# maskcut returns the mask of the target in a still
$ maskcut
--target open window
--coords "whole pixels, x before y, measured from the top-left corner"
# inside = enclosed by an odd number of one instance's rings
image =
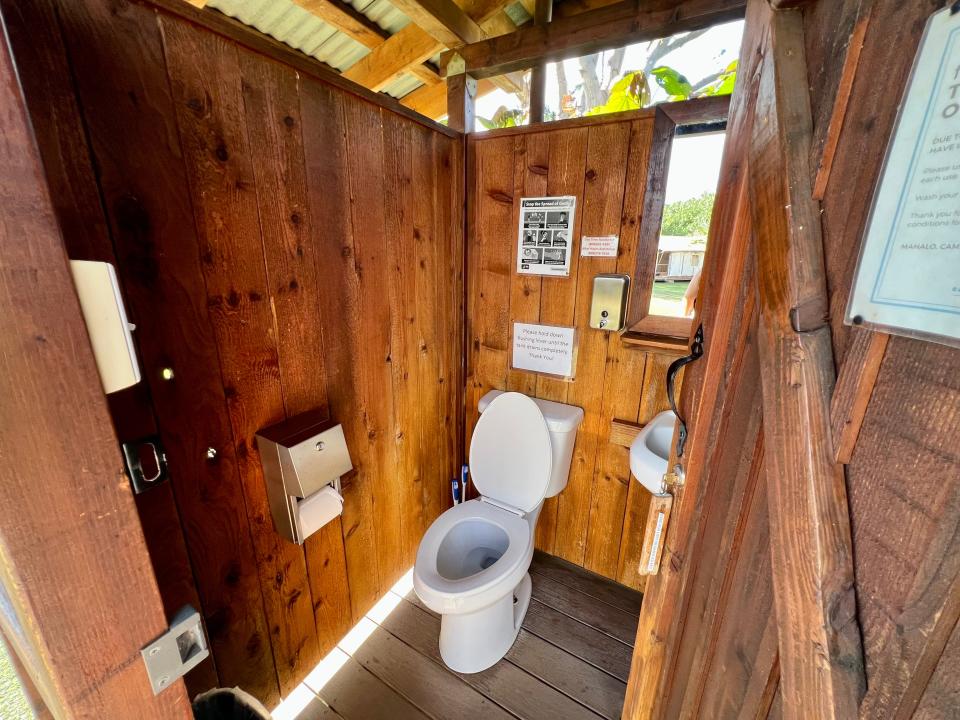
[[[629,333],[633,337],[649,335],[684,339],[688,338],[708,242],[708,236],[724,146],[726,125],[725,114],[719,107],[701,103],[689,103],[690,108],[680,113],[668,111],[658,113],[642,217],[636,267],[628,320]]]

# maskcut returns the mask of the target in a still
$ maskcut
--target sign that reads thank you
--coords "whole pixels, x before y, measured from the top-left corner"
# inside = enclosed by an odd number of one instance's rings
[[[515,369],[544,373],[573,379],[575,372],[575,328],[522,323],[513,323],[513,359],[512,364]]]
[[[874,326],[896,333],[922,337],[947,344],[960,344],[960,15],[947,8],[930,16],[889,146],[866,229],[846,318],[847,322]]]

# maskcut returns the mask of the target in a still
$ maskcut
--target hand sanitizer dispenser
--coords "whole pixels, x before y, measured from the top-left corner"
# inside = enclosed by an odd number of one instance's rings
[[[280,535],[294,543],[303,544],[305,539],[342,513],[342,497],[339,491],[340,477],[353,469],[342,427],[327,419],[323,411],[318,410],[301,414],[257,432],[256,439],[261,459],[269,502],[276,530]]]

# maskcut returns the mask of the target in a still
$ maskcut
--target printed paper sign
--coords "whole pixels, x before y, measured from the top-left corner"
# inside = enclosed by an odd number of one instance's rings
[[[584,236],[581,241],[581,257],[617,257],[619,240],[618,236]]]
[[[928,339],[955,344],[960,343],[960,14],[952,15],[947,8],[930,17],[886,157],[882,176],[875,194],[846,318],[848,322],[874,324],[895,333],[936,335]]]
[[[550,374],[570,378],[574,377],[575,339],[575,328],[522,323],[514,323],[513,340],[513,368]]]
[[[517,271],[521,274],[567,277],[570,272],[570,258],[573,243],[572,232],[574,221],[576,198],[572,196],[561,197],[521,198],[518,239]]]

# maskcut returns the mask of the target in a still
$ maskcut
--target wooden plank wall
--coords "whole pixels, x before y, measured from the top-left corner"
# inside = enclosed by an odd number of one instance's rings
[[[270,706],[291,690],[359,617],[410,567],[422,532],[448,504],[448,484],[462,461],[463,145],[457,135],[419,124],[189,22],[141,4],[100,0],[43,0],[31,4],[4,3],[54,198],[71,256],[117,262],[145,375],[141,386],[110,399],[119,436],[128,440],[159,430],[170,458],[172,481],[137,498],[168,613],[187,601],[202,608],[214,655],[187,678],[191,690],[240,685]],[[281,540],[272,527],[254,435],[259,428],[317,406],[343,424],[356,470],[344,479],[344,514],[300,547]]]
[[[469,136],[468,149],[471,172],[468,187],[468,313],[467,442],[477,418],[477,402],[489,389],[508,389],[584,408],[585,418],[578,435],[568,486],[559,496],[547,500],[537,525],[537,547],[634,588],[643,588],[643,579],[637,572],[650,494],[630,478],[627,448],[609,441],[612,419],[644,423],[666,407],[665,371],[673,357],[627,348],[616,335],[590,329],[588,319],[593,277],[599,273],[633,273],[655,117],[652,111],[613,122]],[[578,199],[573,236],[578,239],[568,279],[521,276],[516,273],[517,232],[520,197],[573,194]],[[513,321],[575,326],[579,336],[576,380],[567,382],[511,369],[510,346]],[[620,235],[620,250],[617,259],[578,257],[580,235]]]
[[[858,392],[866,404],[862,424],[846,468],[852,519],[858,612],[863,638],[868,691],[861,706],[861,717],[948,717],[956,715],[960,680],[955,650],[960,641],[960,524],[960,372],[960,351],[932,343],[893,336],[886,342],[877,371],[870,373],[872,332],[844,327],[842,320],[866,217],[896,113],[926,18],[945,4],[932,0],[904,3],[891,0],[812,5],[805,16],[808,64],[812,68],[829,68],[833,76],[827,86],[812,83],[821,147],[815,147],[810,167],[822,169],[824,245],[835,353],[840,381],[864,373],[868,377]]]
[[[809,3],[802,9],[813,115],[813,146],[809,163],[815,198],[822,199],[822,227],[834,352],[838,374],[833,406],[834,449],[845,463],[853,539],[858,621],[862,632],[867,688],[859,710],[862,718],[956,717],[960,682],[956,661],[960,638],[960,513],[960,376],[956,371],[960,352],[940,345],[897,337],[879,340],[863,329],[847,329],[842,320],[864,224],[897,108],[926,17],[944,5],[936,1],[851,0],[837,3]],[[776,616],[773,607],[765,483],[776,480],[765,477],[760,413],[752,273],[754,238],[748,190],[744,186],[760,65],[769,48],[770,5],[760,0],[749,4],[739,83],[732,103],[726,151],[700,304],[707,339],[706,362],[692,365],[685,378],[682,405],[694,419],[689,443],[687,482],[675,505],[660,576],[648,582],[624,717],[780,717],[791,710],[780,694]],[[726,354],[742,348],[740,359],[718,357],[710,338],[719,338]]]

